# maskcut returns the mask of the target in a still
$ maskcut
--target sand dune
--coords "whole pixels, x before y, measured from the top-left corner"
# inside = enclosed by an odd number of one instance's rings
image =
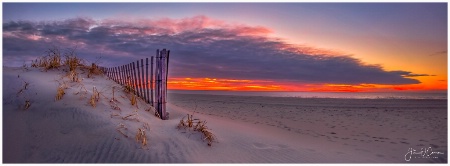
[[[409,148],[431,147],[436,151],[447,153],[447,100],[362,100],[340,99],[308,99],[286,98],[169,94],[167,109],[170,113],[170,120],[162,121],[146,110],[151,107],[139,100],[138,107],[130,105],[129,95],[115,83],[102,75],[86,79],[86,73],[81,74],[83,86],[87,89],[87,93],[80,93],[81,84],[68,81],[63,70],[50,70],[46,72],[35,68],[24,69],[3,67],[3,163],[10,163],[354,163],[405,163],[405,155]],[[218,140],[210,146],[202,139],[199,132],[175,128],[180,120],[188,114],[205,121]],[[148,128],[146,132],[149,144],[144,147],[134,139],[138,129]],[[62,80],[66,81],[68,86],[62,99],[55,102],[56,90]],[[95,108],[88,103],[94,86],[100,91],[100,99]],[[414,159],[409,162],[447,162],[447,155],[441,155],[437,158],[423,159]],[[121,110],[116,110],[111,107],[112,89],[115,85],[115,95]],[[25,100],[30,100],[31,106],[24,111]],[[120,129],[127,137],[121,134],[117,129],[121,124],[128,129]],[[26,82],[30,83],[27,89],[18,94]],[[135,113],[139,114],[128,119],[120,118]]]

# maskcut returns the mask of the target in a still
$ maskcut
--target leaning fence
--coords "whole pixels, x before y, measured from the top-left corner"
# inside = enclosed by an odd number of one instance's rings
[[[166,112],[167,92],[167,85],[169,61],[169,56],[170,50],[164,49],[160,51],[159,48],[156,52],[155,64],[154,62],[154,58],[152,55],[150,58],[150,64],[149,62],[149,58],[145,58],[145,65],[144,63],[144,59],[142,59],[123,65],[109,68],[101,67],[105,75],[117,83],[127,88],[130,88],[134,95],[142,99],[147,103],[154,107],[158,116],[162,119],[165,120],[169,118],[168,112]],[[148,71],[150,66],[150,72]]]

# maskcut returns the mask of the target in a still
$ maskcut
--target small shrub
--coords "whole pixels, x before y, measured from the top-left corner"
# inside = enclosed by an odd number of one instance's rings
[[[132,96],[130,100],[131,101],[131,105],[135,105],[136,104],[137,105],[136,97],[133,93]]]
[[[81,59],[80,59],[73,55],[66,55],[65,62],[63,63],[69,67],[69,71],[75,71],[78,66],[82,65],[81,63]]]
[[[75,71],[77,70],[71,70],[73,71],[69,71],[68,74],[69,79],[73,81],[74,82],[80,82],[78,75],[79,74]]]
[[[88,71],[89,71],[87,76],[89,77],[87,78],[90,78],[94,75],[99,75],[103,73],[98,66],[94,63],[91,63],[93,64],[89,67]]]
[[[147,138],[145,134],[145,130],[140,128],[138,128],[138,131],[135,138],[138,143],[142,143],[142,146],[146,146],[147,144]]]
[[[56,95],[55,100],[59,100],[62,99],[63,95],[65,94],[63,86],[59,86],[57,90],[57,94]]]
[[[59,68],[61,65],[61,53],[59,48],[58,47],[55,47],[51,48],[46,51],[47,55],[48,58],[44,58],[45,69],[47,70],[55,68]]]
[[[202,133],[202,139],[203,141],[206,140],[208,146],[212,146],[212,142],[217,142],[217,139],[214,134],[210,131],[208,129],[206,125],[206,121],[201,121],[198,119],[194,119],[197,120],[198,120],[196,125],[194,127],[193,124],[194,124],[193,119],[193,115],[188,114],[188,120],[186,121],[184,121],[184,117],[182,118],[177,126],[178,129],[183,128],[192,128],[193,126],[193,131],[197,131],[201,133]]]
[[[93,87],[93,93],[90,100],[91,107],[92,105],[95,109],[96,105],[96,102],[100,101],[99,100],[99,93],[97,89],[95,88],[97,87]]]

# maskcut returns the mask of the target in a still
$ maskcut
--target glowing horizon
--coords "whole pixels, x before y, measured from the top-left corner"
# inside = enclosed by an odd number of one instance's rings
[[[390,85],[368,84],[359,84],[355,85],[345,84],[310,84],[304,83],[282,82],[262,80],[240,80],[232,79],[210,78],[169,78],[168,85],[168,90],[209,90],[232,91],[300,91],[323,92],[381,92],[404,91],[433,91],[437,90],[442,91],[447,90],[447,85],[443,83],[437,86],[424,83],[415,85]]]

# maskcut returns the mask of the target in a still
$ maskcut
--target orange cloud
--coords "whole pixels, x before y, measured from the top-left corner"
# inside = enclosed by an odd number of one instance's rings
[[[192,90],[229,90],[252,91],[278,91],[282,90],[280,85],[275,85],[272,81],[254,80],[248,80],[228,79],[206,78],[170,78],[168,84],[169,89]]]

